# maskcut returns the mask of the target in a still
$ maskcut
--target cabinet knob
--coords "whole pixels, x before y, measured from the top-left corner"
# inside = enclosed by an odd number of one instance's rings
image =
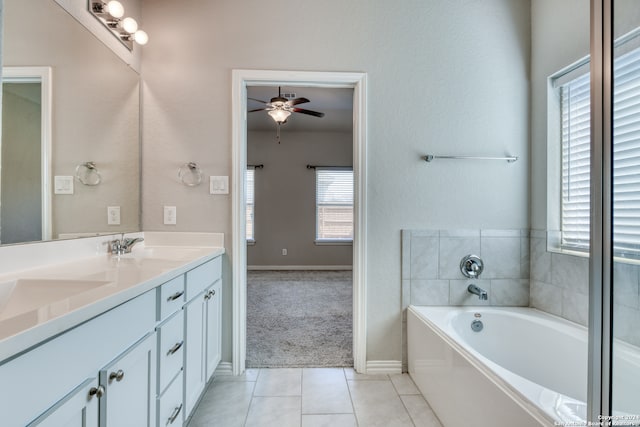
[[[179,406],[174,409],[174,411],[169,418],[166,425],[172,424],[177,418],[183,406],[181,403]]]
[[[103,386],[101,385],[96,388],[97,387],[92,387],[89,391],[89,396],[91,397],[95,395],[96,396],[99,398],[101,398],[104,394],[105,390]]]
[[[109,380],[111,381],[115,379],[116,381],[120,382],[124,378],[124,374],[123,370],[119,370],[116,372],[111,372],[109,376]]]

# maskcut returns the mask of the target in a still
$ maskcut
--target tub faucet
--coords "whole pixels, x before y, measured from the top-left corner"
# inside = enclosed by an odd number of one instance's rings
[[[467,288],[468,292],[478,296],[480,300],[487,300],[488,296],[487,291],[479,287],[474,284],[469,284]]]

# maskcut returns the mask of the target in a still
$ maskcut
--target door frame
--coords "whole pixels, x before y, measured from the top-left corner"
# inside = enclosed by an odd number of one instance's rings
[[[232,243],[231,251],[232,272],[232,370],[234,375],[239,375],[245,370],[246,350],[247,289],[246,282],[247,257],[246,252],[246,216],[244,204],[245,196],[245,173],[247,161],[247,86],[295,86],[335,88],[350,88],[354,89],[353,108],[353,160],[354,182],[354,228],[353,251],[353,350],[355,370],[360,373],[366,373],[366,283],[367,175],[366,160],[367,136],[366,115],[367,73],[254,70],[234,69],[232,73]]]
[[[42,190],[41,201],[42,205],[41,212],[41,220],[42,240],[52,240],[52,193],[53,191],[51,179],[52,163],[52,68],[47,66],[42,67],[38,66],[4,66],[2,69],[2,83],[40,83],[41,87],[41,192]]]

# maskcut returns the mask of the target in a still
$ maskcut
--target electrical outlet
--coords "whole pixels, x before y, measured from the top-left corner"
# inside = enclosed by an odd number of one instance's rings
[[[108,225],[119,225],[121,224],[120,213],[120,206],[109,206],[108,208],[107,206]]]
[[[282,249],[282,254],[283,256],[287,256],[288,254],[288,250],[285,248]]]
[[[164,224],[167,225],[176,225],[177,221],[177,210],[175,206],[164,206]]]

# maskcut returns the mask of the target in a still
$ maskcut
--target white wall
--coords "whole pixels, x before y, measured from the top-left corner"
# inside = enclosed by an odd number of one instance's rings
[[[352,166],[352,132],[289,132],[284,125],[281,131],[281,144],[277,143],[275,137],[275,125],[273,131],[248,131],[247,142],[247,152],[248,164],[263,164],[264,168],[255,170],[255,226],[256,244],[247,247],[247,263],[251,266],[348,266],[352,264],[352,245],[315,245],[316,220],[315,201],[315,171],[306,168],[307,164],[330,166]],[[288,249],[288,256],[282,256],[282,248]]]
[[[349,1],[300,2],[291,0],[249,1],[144,0],[144,26],[152,38],[143,55],[143,227],[147,230],[231,231],[231,197],[208,195],[205,186],[187,188],[176,182],[175,173],[180,164],[196,159],[207,175],[231,175],[231,71],[236,68],[368,72],[368,293],[368,360],[401,360],[401,310],[400,229],[493,228],[528,229],[529,169],[528,151],[530,0],[430,0],[398,2],[353,0]],[[442,161],[425,164],[419,157],[429,151],[437,154],[490,155],[520,155],[518,163]],[[178,225],[162,226],[162,204],[176,205],[178,209]],[[230,272],[226,267],[224,322],[230,326]],[[229,329],[224,334],[224,360],[231,360]]]

